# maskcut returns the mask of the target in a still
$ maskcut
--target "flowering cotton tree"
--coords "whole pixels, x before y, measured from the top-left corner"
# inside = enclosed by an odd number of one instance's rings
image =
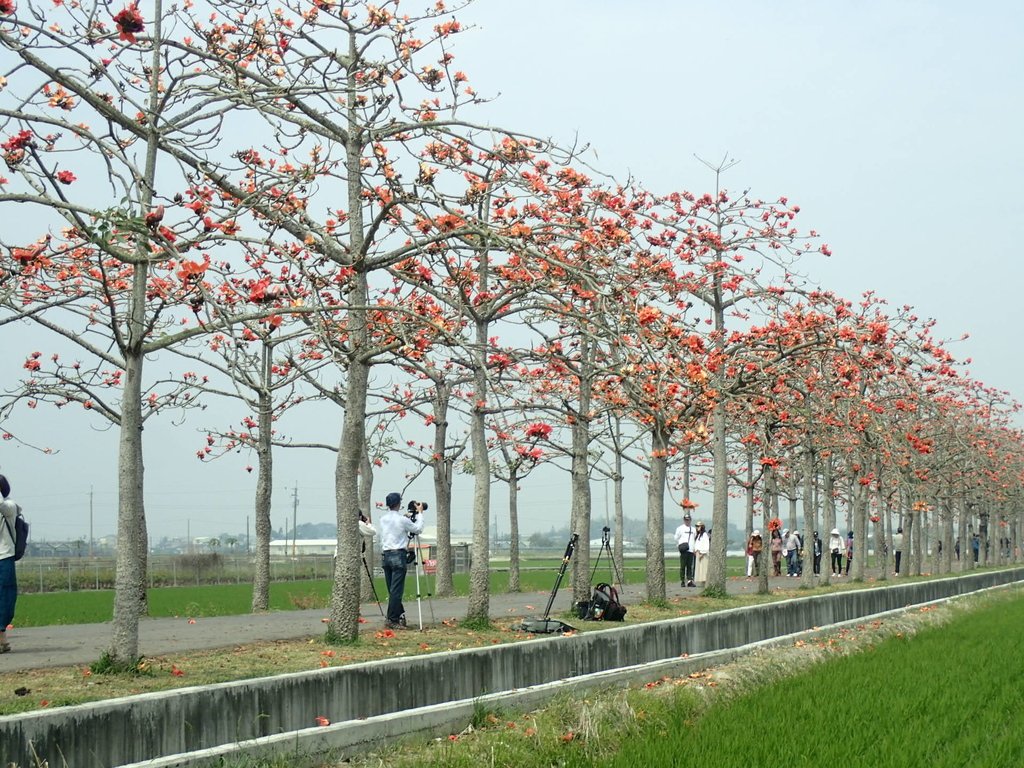
[[[491,478],[487,418],[509,406],[494,399],[494,381],[504,375],[512,361],[492,330],[500,323],[504,327],[531,322],[536,314],[552,323],[544,309],[581,289],[581,275],[591,282],[596,272],[578,268],[588,256],[606,263],[611,243],[625,235],[620,227],[592,220],[593,207],[587,203],[589,180],[571,167],[571,157],[561,157],[554,163],[555,151],[534,140],[505,138],[493,147],[473,151],[479,166],[479,173],[463,172],[471,186],[440,226],[475,222],[480,234],[447,241],[442,246],[425,249],[404,272],[419,289],[430,292],[464,319],[465,336],[457,342],[453,360],[472,376],[464,392],[470,423],[471,464],[474,481],[474,534],[468,619],[487,620],[488,562],[488,526]],[[588,493],[586,451],[582,450],[573,475],[573,527],[588,527],[589,503],[576,488]],[[581,521],[576,510],[587,509],[586,521]],[[451,163],[456,158],[445,152],[442,162]],[[586,406],[577,411],[589,419]],[[431,149],[438,163],[443,155]]]
[[[252,611],[266,611],[269,606],[271,514],[274,445],[289,444],[274,426],[286,411],[307,401],[310,392],[300,386],[329,362],[310,342],[310,333],[305,323],[284,320],[290,316],[288,308],[302,303],[300,290],[286,288],[288,281],[274,283],[274,291],[268,291],[269,280],[266,276],[239,282],[240,301],[273,309],[267,316],[240,323],[233,333],[217,333],[203,340],[204,345],[180,346],[171,350],[220,375],[216,382],[203,384],[202,389],[205,394],[241,402],[246,412],[237,428],[209,428],[205,446],[197,452],[199,460],[210,460],[242,448],[252,450],[256,454],[257,476],[254,502],[255,558],[252,603]]]
[[[702,441],[704,419],[712,406],[706,387],[707,373],[699,361],[706,352],[705,340],[687,319],[685,302],[670,310],[663,310],[650,303],[640,302],[638,306],[624,308],[620,317],[622,322],[614,338],[619,339],[609,356],[614,362],[614,375],[603,389],[607,392],[615,392],[628,403],[632,417],[646,433],[650,442],[647,456],[648,476],[647,512],[647,598],[656,601],[665,599],[664,530],[664,498],[670,461],[680,455],[679,446]]]
[[[466,448],[466,439],[452,430],[452,418],[461,412],[458,408],[462,401],[458,396],[460,389],[468,383],[468,376],[447,357],[447,349],[441,344],[429,354],[417,353],[400,363],[402,368],[415,379],[408,385],[395,385],[391,393],[380,395],[397,418],[394,428],[400,435],[405,417],[418,417],[420,425],[430,430],[430,439],[426,443],[413,439],[397,439],[393,455],[406,458],[431,471],[434,490],[433,514],[437,519],[435,594],[445,597],[453,594],[453,564],[451,546],[451,508],[455,465]],[[416,476],[418,472],[408,471],[407,475]]]
[[[508,592],[520,592],[519,503],[519,484],[539,465],[545,462],[545,450],[542,446],[551,434],[552,428],[547,423],[522,421],[514,424],[507,418],[501,418],[494,426],[494,439],[491,445],[497,457],[491,462],[492,472],[496,478],[504,482],[508,487],[509,523],[509,569]]]
[[[608,377],[609,315],[618,316],[621,287],[629,281],[629,262],[623,258],[631,242],[636,209],[644,204],[647,196],[627,186],[606,187],[593,181],[587,174],[569,164],[554,165],[541,160],[524,177],[537,197],[537,204],[523,203],[522,210],[537,211],[530,246],[514,252],[504,274],[531,290],[516,319],[539,341],[520,355],[519,376],[526,390],[520,392],[522,407],[541,413],[544,420],[568,438],[561,444],[548,439],[552,455],[568,460],[572,492],[570,530],[589,538],[592,516],[591,479],[594,466],[594,443],[606,427],[601,410],[604,404],[594,393]],[[590,598],[589,547],[581,547],[571,564],[574,601]]]
[[[440,2],[404,16],[397,13],[397,2],[336,4],[290,0],[271,11],[243,2],[222,2],[213,16],[194,14],[179,45],[191,55],[202,57],[201,76],[210,80],[209,97],[231,105],[224,120],[241,123],[264,139],[236,152],[235,166],[208,155],[198,162],[181,158],[223,193],[243,200],[266,224],[267,235],[295,248],[294,260],[321,283],[318,302],[345,310],[343,319],[329,327],[332,352],[345,358],[345,408],[336,467],[336,496],[339,545],[329,635],[344,640],[358,635],[358,602],[345,585],[359,577],[359,536],[354,516],[370,371],[405,343],[387,326],[402,310],[389,296],[381,272],[413,257],[442,258],[449,243],[480,253],[490,228],[475,217],[474,202],[486,193],[480,182],[520,158],[518,143],[496,129],[475,127],[464,120],[463,111],[479,100],[448,50],[449,40],[462,29]],[[486,586],[486,497],[478,497],[476,509],[472,613],[486,613],[486,601],[478,596]]]
[[[730,368],[729,353],[745,347],[725,325],[730,314],[744,324],[749,316],[758,317],[759,304],[769,307],[794,288],[788,265],[793,258],[812,249],[816,233],[800,234],[792,222],[800,210],[785,198],[769,203],[744,194],[734,197],[720,187],[720,178],[728,163],[712,169],[716,175],[716,191],[699,197],[686,193],[675,193],[662,198],[663,207],[648,214],[654,226],[645,234],[654,251],[673,261],[670,278],[675,281],[674,291],[683,292],[709,313],[708,363],[704,367],[706,387],[713,401],[710,422],[714,472],[714,494],[707,592],[724,594],[728,512],[728,478],[726,432],[726,401],[730,388],[750,388],[753,381],[743,377],[743,368]],[[828,256],[829,248],[823,245],[816,249]]]
[[[234,268],[224,259],[214,259],[212,248],[223,243],[238,243],[240,207],[197,182],[176,160],[212,139],[196,132],[194,121],[208,102],[178,57],[164,57],[162,5],[157,2],[150,20],[133,4],[113,14],[104,8],[65,3],[42,11],[29,2],[5,5],[0,16],[0,43],[19,64],[9,75],[0,98],[0,145],[9,175],[0,182],[0,201],[9,212],[16,203],[29,210],[14,229],[15,217],[4,216],[2,230],[5,281],[16,280],[17,290],[6,297],[9,308],[77,346],[82,361],[32,354],[25,363],[30,375],[25,392],[63,404],[76,402],[116,424],[119,430],[118,551],[111,661],[117,666],[131,666],[138,658],[138,618],[145,604],[146,529],[143,496],[142,424],[148,415],[167,405],[181,405],[192,375],[170,385],[145,378],[146,357],[233,322],[235,292],[223,276]],[[24,223],[37,227],[36,238],[25,241]]]

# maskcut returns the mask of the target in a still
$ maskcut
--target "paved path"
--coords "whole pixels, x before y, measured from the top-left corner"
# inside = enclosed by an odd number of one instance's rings
[[[140,621],[140,655],[154,656],[249,643],[320,636],[324,634],[328,609],[313,609],[203,618],[196,618],[192,624],[188,618],[147,618]],[[97,660],[110,645],[112,624],[58,625],[18,629],[16,616],[15,628],[8,632],[13,652],[0,655],[0,672],[60,666],[87,665]],[[495,621],[542,616],[551,590],[544,592],[491,594],[490,615]],[[444,619],[462,619],[466,615],[467,597],[421,599],[423,627],[438,625]],[[751,594],[757,592],[757,582],[740,577],[727,580],[727,591],[731,594]],[[368,621],[364,627],[374,631],[384,625],[376,604],[371,601],[362,605],[361,615]],[[627,607],[646,598],[644,584],[628,585],[620,598]],[[571,592],[564,585],[556,597],[551,613],[555,618],[570,608]],[[666,589],[668,597],[697,596],[699,589],[685,589],[670,583]],[[773,577],[770,581],[771,590],[796,588],[799,580]],[[411,626],[419,627],[417,602],[406,600],[407,617]]]

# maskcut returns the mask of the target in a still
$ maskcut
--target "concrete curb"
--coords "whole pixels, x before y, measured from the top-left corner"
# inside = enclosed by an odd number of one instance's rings
[[[557,695],[583,693],[607,688],[653,682],[666,677],[678,677],[725,664],[750,653],[832,634],[843,628],[898,615],[930,605],[940,604],[965,597],[942,598],[751,643],[742,646],[581,675],[538,685],[358,720],[305,729],[189,753],[135,763],[121,768],[204,768],[222,764],[225,758],[265,759],[306,754],[341,752],[345,758],[371,751],[383,743],[439,737],[462,732],[470,725],[480,709],[522,711],[541,707]],[[1019,587],[1017,583],[989,587],[969,594]]]

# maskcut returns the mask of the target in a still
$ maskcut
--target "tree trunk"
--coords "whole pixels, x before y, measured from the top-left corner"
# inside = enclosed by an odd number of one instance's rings
[[[762,535],[763,545],[761,557],[761,566],[758,581],[758,594],[764,595],[769,594],[769,574],[774,573],[774,564],[771,552],[771,544],[772,540],[771,533],[768,529],[768,523],[771,518],[771,511],[769,499],[767,494],[762,494]],[[748,452],[748,494],[753,504],[756,487],[754,481],[754,458],[752,452]],[[766,472],[771,472],[770,468],[766,468]]]
[[[147,532],[144,499],[144,474],[142,398],[146,332],[150,327],[146,319],[149,245],[141,239],[136,248],[136,260],[132,275],[132,293],[127,315],[125,339],[118,349],[124,358],[124,388],[122,394],[118,463],[118,532],[111,648],[108,656],[115,667],[129,668],[138,662],[139,617],[146,612]],[[158,140],[156,116],[161,96],[159,75],[162,31],[162,1],[156,0],[151,34],[153,39],[147,113],[149,130],[143,178],[137,180],[139,190],[138,213],[143,216],[152,205],[156,166]]]
[[[622,455],[617,451],[615,455],[615,472],[613,480],[614,510],[614,539],[613,552],[616,572],[624,576],[624,521]]]
[[[572,415],[571,427],[572,443],[571,476],[572,505],[571,510],[571,530],[580,535],[580,545],[577,550],[577,555],[572,565],[573,605],[591,597],[590,572],[590,551],[592,508],[592,496],[590,482],[590,463],[589,459],[592,392],[596,346],[585,334],[579,334],[579,357],[578,402],[576,412]]]
[[[272,429],[272,405],[269,391],[261,390],[258,395],[258,407],[257,478],[254,506],[256,543],[251,610],[255,612],[267,611],[269,607],[270,561],[269,547],[272,528],[271,517],[271,506],[273,482]],[[263,352],[263,383],[270,383],[271,351],[264,345]]]
[[[591,590],[590,583],[591,498],[588,455],[589,439],[588,421],[580,414],[572,426],[572,456],[571,479],[572,492],[571,531],[579,534],[580,539],[573,565],[573,604],[589,599]]]
[[[375,598],[375,593],[372,578],[373,569],[377,561],[375,554],[375,546],[376,536],[363,537],[360,545],[362,564],[360,571],[360,599],[361,603],[367,602]],[[359,510],[372,522],[373,498],[372,494],[373,482],[373,467],[364,443],[364,449],[360,458],[359,483]]]
[[[704,591],[724,594],[726,589],[726,558],[728,534],[728,460],[726,440],[726,420],[725,403],[720,400],[715,405],[713,410],[712,441],[713,467],[713,501],[708,576]]]
[[[816,461],[814,451],[808,448],[803,451],[803,490],[802,495],[803,517],[803,560],[804,564],[801,582],[801,586],[812,588],[816,582],[813,570],[815,544],[813,534],[815,528],[816,510],[814,502],[814,481],[816,473]],[[822,559],[824,559],[824,545],[822,544]]]
[[[518,475],[517,466],[510,466],[509,477],[509,514],[510,534],[508,588],[508,592],[520,592],[520,561],[518,506]]]
[[[349,311],[348,326],[351,351],[346,382],[345,410],[335,469],[335,488],[338,555],[336,559],[332,590],[328,639],[349,642],[358,638],[359,592],[350,587],[360,580],[362,537],[358,530],[359,489],[359,471],[365,448],[365,425],[370,362],[364,358],[369,342],[365,308],[368,304],[368,282],[365,273],[358,271],[352,275],[350,295],[352,307]]]
[[[453,581],[453,561],[451,543],[451,509],[453,474],[452,461],[447,452],[448,413],[450,393],[448,387],[441,383],[435,382],[434,415],[434,459],[432,464],[436,507],[436,528],[437,532],[436,551],[435,591],[438,596],[449,596],[454,594]]]
[[[657,425],[651,429],[651,453],[647,500],[646,585],[648,602],[662,602],[666,599],[664,549],[664,497],[667,473],[668,432]]]
[[[822,488],[823,512],[823,527],[831,536],[831,531],[837,528],[836,521],[836,512],[834,496],[834,480],[832,460],[831,456],[825,455],[820,463],[822,476],[821,482]],[[828,568],[823,562],[822,573],[820,583],[824,585],[829,585],[831,580],[831,551],[829,550],[829,559]],[[823,550],[823,559],[825,552]]]
[[[489,622],[489,556],[490,492],[491,470],[486,435],[485,413],[488,388],[486,373],[486,351],[488,347],[489,322],[481,317],[476,324],[476,343],[472,352],[474,381],[473,406],[470,417],[470,436],[473,455],[474,496],[473,501],[473,530],[470,575],[470,591],[467,609],[467,620],[475,622]]]
[[[867,515],[867,505],[868,497],[866,487],[855,481],[852,486],[852,520],[854,536],[854,542],[853,561],[850,568],[851,578],[855,581],[864,581],[865,575],[867,540],[865,526]]]
[[[118,532],[111,648],[108,656],[116,667],[132,667],[139,659],[138,644],[139,619],[144,610],[146,582],[146,536],[144,506],[144,468],[142,444],[141,389],[143,354],[128,354],[126,364],[122,397],[122,419],[119,439],[118,504]],[[145,270],[141,268],[137,271],[144,277]]]

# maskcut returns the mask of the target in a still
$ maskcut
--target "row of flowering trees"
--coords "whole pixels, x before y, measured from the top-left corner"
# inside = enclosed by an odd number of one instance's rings
[[[316,399],[338,405],[338,428],[307,447],[336,452],[337,559],[328,634],[347,641],[358,633],[358,597],[344,586],[361,578],[356,510],[370,509],[374,466],[400,454],[433,475],[438,519],[438,594],[451,590],[450,501],[458,468],[473,478],[473,538],[469,620],[488,618],[491,479],[507,482],[515,534],[517,488],[540,462],[553,462],[570,476],[572,530],[590,531],[590,479],[601,474],[614,482],[621,528],[623,479],[631,467],[647,477],[647,589],[650,600],[665,597],[664,501],[669,485],[705,476],[713,494],[710,592],[724,590],[728,494],[747,489],[749,528],[756,499],[801,498],[808,531],[822,506],[832,521],[837,498],[850,508],[861,553],[873,512],[902,516],[917,537],[926,506],[946,538],[981,513],[1021,534],[1016,508],[1024,472],[1021,434],[1009,421],[1016,404],[970,380],[924,322],[869,295],[857,304],[799,283],[790,267],[803,253],[829,253],[816,234],[797,229],[798,206],[728,192],[655,194],[635,183],[611,183],[553,143],[471,120],[482,100],[456,65],[451,46],[463,28],[441,3],[416,4],[289,0],[272,9],[246,2],[127,5],[115,11],[91,2],[43,4],[0,0],[0,144],[6,168],[0,182],[0,293],[3,324],[33,321],[76,352],[57,355],[28,350],[23,385],[8,392],[4,407],[75,404],[114,424],[120,436],[117,582],[111,660],[130,665],[138,656],[138,617],[145,611],[144,421],[221,396],[243,411],[235,425],[211,424],[201,459],[244,445],[255,453],[257,562],[252,609],[266,609],[274,450],[293,443],[278,427]],[[584,547],[573,566],[573,591],[579,600],[589,593],[589,554]],[[153,376],[148,360],[180,361],[180,376]]]

